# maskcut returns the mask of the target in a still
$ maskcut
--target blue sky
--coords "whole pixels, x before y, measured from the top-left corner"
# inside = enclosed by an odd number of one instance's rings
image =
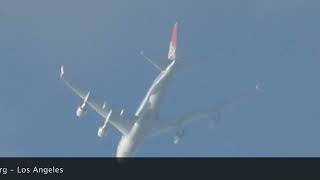
[[[85,118],[78,120],[75,116],[75,109],[81,102],[58,78],[60,65],[64,63],[66,73],[78,86],[91,90],[97,99],[106,100],[118,108],[127,108],[129,112],[134,113],[152,81],[157,76],[157,71],[143,60],[140,54],[141,49],[160,64],[165,64],[171,28],[175,22],[179,21],[177,53],[185,65],[174,77],[163,106],[162,113],[165,118],[175,117],[199,107],[205,107],[225,98],[236,96],[244,92],[250,92],[250,98],[245,98],[224,109],[222,122],[214,128],[208,128],[208,121],[198,121],[187,126],[185,139],[178,146],[172,143],[173,132],[147,140],[139,149],[137,156],[241,156],[320,156],[319,128],[320,124],[319,97],[320,22],[319,1],[311,0],[304,1],[294,0],[247,0],[243,1],[229,0],[207,0],[197,1],[165,0],[157,1],[139,0],[135,1],[115,0],[102,1],[66,0],[47,1],[39,0],[1,0],[0,5],[0,62],[1,100],[0,104],[1,120],[0,135],[2,139],[0,146],[0,156],[114,156],[120,136],[113,128],[105,139],[99,139],[95,133],[102,122],[99,116],[90,111]],[[264,93],[254,94],[254,87],[257,82],[261,83]]]

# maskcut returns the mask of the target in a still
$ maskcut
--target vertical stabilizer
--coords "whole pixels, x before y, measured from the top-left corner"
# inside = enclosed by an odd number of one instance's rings
[[[175,24],[172,30],[171,40],[170,42],[168,55],[168,59],[174,61],[176,59],[176,55],[177,39],[177,33],[178,23],[175,23]]]

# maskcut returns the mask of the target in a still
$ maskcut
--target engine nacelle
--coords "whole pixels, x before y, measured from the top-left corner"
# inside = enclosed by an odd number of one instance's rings
[[[175,136],[173,142],[174,144],[178,144],[180,142],[181,138],[177,136]]]
[[[84,109],[80,106],[79,106],[76,111],[76,116],[79,118],[83,116],[84,113],[85,115],[85,113]]]
[[[110,110],[109,113],[108,113],[106,118],[102,126],[100,127],[99,128],[97,133],[98,137],[102,138],[104,135],[105,137],[107,125],[112,113],[112,110]]]
[[[85,113],[86,110],[85,110],[88,98],[89,98],[90,92],[90,90],[84,98],[82,105],[77,108],[76,112],[76,116],[78,117],[82,117]]]
[[[177,131],[175,136],[174,137],[174,141],[173,142],[174,144],[178,144],[184,136],[184,130],[181,130]]]
[[[98,137],[102,138],[103,137],[106,135],[106,128],[105,127],[101,127],[99,128],[97,133]]]

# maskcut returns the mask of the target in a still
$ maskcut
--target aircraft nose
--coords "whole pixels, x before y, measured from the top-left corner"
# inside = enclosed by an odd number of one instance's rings
[[[133,148],[133,145],[131,141],[130,143],[130,140],[125,136],[123,136],[120,141],[117,149],[117,156],[118,158],[129,157],[130,154]]]

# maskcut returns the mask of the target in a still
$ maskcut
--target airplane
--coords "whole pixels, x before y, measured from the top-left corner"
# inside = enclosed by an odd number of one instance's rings
[[[124,109],[117,111],[113,109],[104,102],[101,106],[90,97],[90,90],[86,93],[74,87],[65,77],[65,72],[63,64],[60,68],[60,77],[71,90],[82,99],[82,104],[76,109],[76,116],[80,118],[87,112],[88,107],[89,107],[101,116],[105,122],[98,129],[97,135],[101,138],[105,136],[107,128],[111,125],[119,131],[122,135],[117,148],[116,157],[120,158],[123,157],[132,157],[137,151],[138,146],[142,143],[145,138],[173,130],[177,131],[174,137],[174,144],[178,144],[184,136],[184,127],[192,121],[207,117],[212,118],[212,113],[215,113],[217,117],[216,120],[220,119],[220,111],[225,105],[229,103],[228,101],[216,105],[205,110],[192,112],[184,115],[181,117],[171,122],[164,122],[158,117],[159,109],[163,98],[163,92],[168,86],[170,79],[176,70],[177,60],[176,54],[177,44],[177,37],[178,23],[175,23],[173,27],[169,46],[168,57],[169,64],[164,68],[162,68],[141,52],[142,56],[157,69],[161,72],[159,74],[154,80],[134,115],[130,115],[126,114]]]

